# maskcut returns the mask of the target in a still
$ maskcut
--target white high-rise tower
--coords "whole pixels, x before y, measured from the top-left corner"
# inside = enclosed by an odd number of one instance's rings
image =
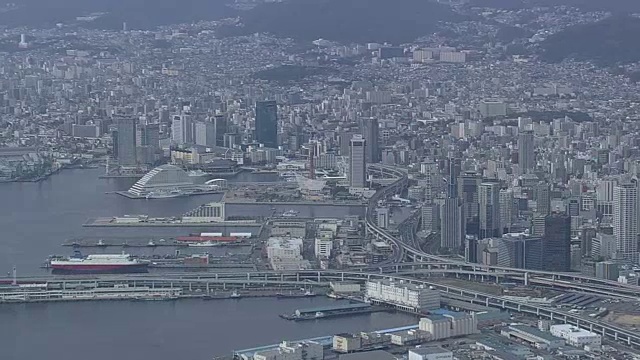
[[[614,187],[613,196],[613,219],[614,233],[616,240],[616,248],[617,254],[623,258],[634,262],[638,262],[638,249],[637,245],[638,225],[638,189],[635,184],[629,183],[621,184]]]

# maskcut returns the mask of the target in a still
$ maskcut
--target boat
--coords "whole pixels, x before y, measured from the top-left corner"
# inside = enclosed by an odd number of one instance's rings
[[[97,246],[102,247],[106,246],[106,245],[102,239],[101,239],[97,242]]]
[[[238,299],[242,297],[243,296],[238,293],[239,292],[233,291],[231,295],[229,297],[231,298]]]
[[[147,246],[152,247],[153,247],[157,246],[153,240],[150,240],[147,245]]]
[[[198,242],[188,243],[186,244],[190,247],[212,247],[219,246],[222,244],[218,242],[209,241],[205,241],[203,242]]]
[[[151,295],[153,296],[142,296],[136,297],[132,300],[137,301],[167,301],[176,300],[180,297],[176,296],[155,296]]]
[[[172,189],[174,190],[166,191],[156,191],[148,193],[145,197],[147,199],[154,199],[173,198],[178,197],[185,196],[189,195],[189,193],[181,190],[179,189]]]
[[[299,213],[300,212],[292,209],[287,211],[282,214],[283,217],[296,217]]]
[[[73,256],[66,258],[59,258],[50,260],[50,265],[54,273],[78,274],[111,273],[142,273],[147,272],[149,263],[133,258],[128,254],[94,254],[83,257],[80,253],[76,251]]]
[[[303,293],[302,292],[296,293],[291,292],[287,293],[277,293],[276,296],[278,298],[284,298],[282,299],[291,298],[296,298],[313,297],[317,295],[313,292],[311,291],[307,291]]]

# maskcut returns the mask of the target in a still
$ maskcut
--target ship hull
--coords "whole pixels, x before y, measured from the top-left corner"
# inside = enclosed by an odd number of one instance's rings
[[[135,273],[144,273],[148,272],[148,264],[122,265],[91,265],[87,264],[83,265],[77,264],[70,265],[56,264],[51,265],[54,274],[112,274]]]

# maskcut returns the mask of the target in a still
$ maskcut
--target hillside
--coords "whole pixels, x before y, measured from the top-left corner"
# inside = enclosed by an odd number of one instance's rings
[[[434,32],[439,21],[457,21],[460,17],[447,6],[423,0],[296,0],[277,3],[265,4],[240,14],[244,27],[225,28],[220,35],[244,35],[260,32],[268,32],[280,37],[287,37],[307,41],[311,41],[320,38],[342,42],[389,42],[397,44],[411,41],[418,37]]]
[[[617,64],[622,64],[640,61],[640,43],[636,40],[640,30],[640,19],[624,16],[615,16],[596,23],[575,26],[548,37],[541,45],[542,59],[551,62],[557,62],[568,58],[591,61],[603,66],[609,66]]]
[[[492,8],[509,9],[513,9],[528,8],[536,6],[559,6],[561,5],[574,7],[589,11],[608,11],[625,14],[632,12],[640,12],[640,1],[636,0],[550,0],[471,0],[470,4],[473,6],[479,6]]]

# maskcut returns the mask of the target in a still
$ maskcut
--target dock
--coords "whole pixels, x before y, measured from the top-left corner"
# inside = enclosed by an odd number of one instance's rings
[[[347,316],[351,315],[366,314],[384,311],[389,311],[389,309],[381,306],[373,306],[367,303],[357,303],[355,304],[349,304],[314,308],[302,309],[298,309],[292,314],[281,314],[280,317],[287,320],[297,321],[323,319],[323,318]]]
[[[69,247],[90,248],[124,247],[139,248],[172,247],[177,247],[184,248],[189,247],[188,242],[178,241],[172,237],[161,237],[157,236],[153,237],[109,237],[99,238],[95,237],[73,238],[67,240],[61,245]],[[246,241],[239,241],[237,242],[220,242],[210,247],[235,247],[252,246]],[[197,247],[203,249],[208,247]]]
[[[228,221],[220,222],[184,222],[180,219],[176,218],[145,218],[123,217],[101,217],[99,218],[90,218],[81,226],[86,227],[190,227],[223,228],[246,227],[261,227],[263,224],[253,220]]]

